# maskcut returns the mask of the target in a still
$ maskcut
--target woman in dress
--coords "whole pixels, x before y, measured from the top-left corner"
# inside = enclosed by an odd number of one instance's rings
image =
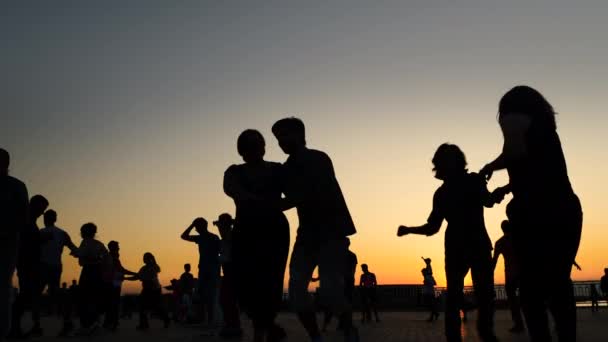
[[[289,248],[289,224],[279,205],[283,191],[282,180],[282,164],[264,161],[265,141],[261,133],[255,130],[246,130],[238,137],[237,148],[245,163],[230,166],[224,174],[224,192],[234,200],[236,207],[235,224],[233,232],[233,262],[238,286],[237,290],[241,309],[247,313],[254,324],[254,342],[269,341],[278,341],[285,337],[285,331],[274,322],[282,303],[284,274]]]
[[[555,113],[551,104],[536,90],[527,86],[517,86],[507,92],[500,100],[498,118],[505,139],[502,153],[479,172],[489,179],[494,171],[506,169],[509,175],[509,184],[505,191],[511,191],[514,197],[507,207],[507,215],[511,223],[514,250],[521,262],[521,284],[520,291],[522,307],[530,336],[533,341],[548,341],[551,337],[547,314],[547,307],[553,313],[560,341],[574,341],[576,337],[576,307],[570,275],[580,242],[582,226],[582,211],[580,202],[573,190],[568,175],[566,163],[559,136],[556,130]]]

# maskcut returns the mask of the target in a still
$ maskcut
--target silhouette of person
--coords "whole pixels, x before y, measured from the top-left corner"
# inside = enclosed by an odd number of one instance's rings
[[[608,268],[605,268],[604,271],[604,275],[601,277],[600,282],[600,289],[605,299],[608,301]]]
[[[234,200],[236,208],[234,227],[232,233],[232,264],[234,268],[240,307],[252,321],[254,330],[254,341],[279,341],[286,336],[285,331],[274,322],[282,305],[284,276],[289,249],[289,224],[279,205],[284,188],[284,167],[280,164],[264,160],[265,148],[265,138],[256,130],[249,129],[242,132],[237,139],[237,150],[245,163],[231,166],[226,170],[224,177],[224,192]]]
[[[591,304],[592,312],[597,312],[599,308],[599,293],[595,284],[590,284],[589,287],[590,298]]]
[[[77,248],[67,233],[62,229],[56,226],[57,214],[54,210],[48,210],[44,213],[43,218],[45,227],[40,230],[40,234],[44,241],[41,245],[40,258],[41,285],[40,290],[41,294],[48,285],[48,293],[51,305],[50,308],[57,305],[57,293],[60,284],[62,271],[62,254],[65,246],[73,252]]]
[[[520,259],[525,261],[521,266],[521,280],[520,297],[528,332],[533,341],[548,341],[551,337],[546,308],[552,311],[556,324],[559,341],[572,341],[576,339],[576,308],[571,276],[571,269],[578,250],[582,228],[582,210],[580,202],[573,190],[568,175],[565,158],[557,132],[553,107],[537,90],[527,86],[515,86],[500,99],[498,116],[504,139],[503,151],[498,157],[479,172],[489,180],[494,171],[507,169],[509,177],[509,189],[513,195],[506,214],[513,225],[513,246]],[[544,287],[548,283],[553,285],[548,288]]]
[[[348,254],[348,262],[346,266],[345,280],[345,295],[349,301],[352,307],[353,303],[355,287],[355,277],[358,260],[356,254],[349,249]],[[329,325],[333,317],[333,313],[328,305],[323,305],[323,309],[324,315],[322,331],[326,332]],[[317,277],[310,280],[313,282],[317,282],[321,279]],[[339,321],[338,329],[343,330],[344,328]]]
[[[240,312],[239,310],[236,290],[237,284],[235,272],[232,257],[233,242],[232,237],[232,233],[234,222],[230,214],[222,213],[213,224],[218,228],[221,238],[220,259],[222,267],[223,273],[220,290],[220,303],[222,308],[224,319],[224,326],[220,332],[220,336],[224,338],[230,338],[243,336],[240,321]]]
[[[13,338],[19,338],[29,336],[42,336],[42,329],[40,325],[40,314],[39,309],[40,294],[39,290],[40,284],[40,243],[41,245],[40,231],[36,222],[46,209],[49,204],[47,199],[41,195],[35,195],[30,199],[29,210],[29,220],[20,233],[17,266],[17,272],[19,283],[19,293],[13,307],[13,317],[10,335]],[[21,319],[27,305],[32,312],[33,327],[29,333],[23,334],[21,327]]]
[[[158,277],[161,270],[154,256],[150,252],[146,252],[143,257],[144,264],[135,275],[125,278],[125,280],[139,280],[142,284],[142,291],[139,297],[140,301],[139,324],[136,328],[139,330],[145,330],[149,329],[148,312],[156,312],[158,316],[164,323],[164,327],[168,328],[170,321],[167,311],[166,311],[162,302],[162,289]]]
[[[0,148],[0,278],[0,340],[4,339],[8,332],[11,320],[10,294],[13,287],[12,280],[17,261],[20,232],[24,229],[28,221],[28,193],[25,184],[16,178],[9,176],[10,156],[6,150]]]
[[[195,219],[191,225],[182,233],[181,238],[186,241],[192,242],[198,244],[199,254],[199,260],[198,291],[201,302],[201,320],[203,324],[207,323],[209,326],[213,325],[220,274],[220,265],[219,261],[220,241],[218,236],[208,231],[208,222],[203,218],[200,217]],[[199,235],[190,235],[193,228]]]
[[[430,312],[430,316],[427,320],[428,322],[432,322],[438,319],[439,313],[437,309],[435,292],[435,288],[436,282],[432,274],[428,268],[423,268],[421,271],[423,278],[423,300]]]
[[[296,240],[291,257],[290,266],[289,297],[298,314],[300,320],[312,340],[317,340],[321,338],[314,311],[314,306],[308,291],[308,287],[315,268],[319,266],[320,290],[321,300],[329,304],[335,314],[339,314],[344,330],[345,341],[359,341],[357,329],[352,325],[352,308],[344,293],[344,274],[348,256],[348,236],[355,234],[356,230],[345,200],[335,174],[331,160],[327,154],[317,150],[309,149],[306,143],[304,122],[296,118],[286,118],[278,121],[273,125],[272,130],[281,148],[289,157],[284,164],[286,177],[285,186],[285,198],[282,204],[283,209],[297,208],[299,222]]]
[[[475,292],[479,305],[479,312],[477,326],[480,338],[485,341],[495,341],[493,322],[493,308],[494,286],[491,255],[492,245],[486,230],[484,219],[484,206],[490,207],[503,198],[499,194],[489,194],[483,177],[467,171],[465,155],[457,145],[442,144],[437,150],[433,158],[435,177],[444,182],[433,196],[433,209],[425,225],[418,227],[398,227],[398,237],[408,234],[435,235],[440,229],[444,219],[448,222],[445,237],[445,261],[447,284],[447,294],[445,316],[445,332],[448,341],[461,341],[461,321],[458,313],[463,304],[464,278],[471,268]]]
[[[503,235],[495,244],[493,259],[492,258],[493,269],[495,269],[499,256],[503,255],[504,261],[505,289],[513,323],[514,324],[510,331],[516,333],[525,331],[521,310],[519,297],[517,292],[520,287],[521,278],[520,273],[520,263],[514,250],[512,238],[512,229],[509,220],[504,220],[501,225]]]
[[[370,272],[367,264],[361,264],[362,273],[360,277],[360,282],[359,286],[364,307],[363,312],[362,319],[362,323],[371,322],[372,316],[372,310],[374,314],[377,322],[380,322],[377,309],[377,280],[375,274]]]
[[[195,286],[195,279],[191,272],[191,264],[184,264],[184,272],[180,277],[175,290],[180,296],[180,305],[182,308],[183,318],[184,319],[190,317],[192,310],[193,297],[193,293]]]
[[[126,275],[135,275],[136,273],[124,268],[120,260],[120,247],[118,241],[110,241],[107,246],[111,263],[108,274],[108,300],[106,303],[106,310],[104,324],[104,328],[112,331],[116,330],[119,324],[121,293],[122,284]]]
[[[64,292],[63,291],[64,296],[62,300],[62,309],[63,325],[62,329],[58,335],[58,337],[66,337],[70,335],[74,328],[74,325],[72,320],[72,316],[74,309],[75,304],[77,303],[78,295],[78,286],[76,280],[72,280],[72,283],[68,288],[66,283],[64,283],[67,287]]]
[[[82,267],[78,287],[78,301],[77,305],[79,314],[80,324],[80,329],[77,334],[84,336],[90,335],[96,331],[98,327],[98,319],[103,310],[104,306],[103,301],[107,292],[106,282],[104,280],[104,275],[110,267],[110,262],[108,251],[102,242],[95,239],[97,232],[97,226],[93,223],[84,223],[80,230],[82,241],[78,248],[73,254],[78,257],[80,267]]]

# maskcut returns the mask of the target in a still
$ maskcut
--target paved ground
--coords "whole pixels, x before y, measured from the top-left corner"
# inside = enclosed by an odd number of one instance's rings
[[[382,322],[359,327],[362,341],[397,342],[414,341],[443,341],[443,319],[433,323],[426,323],[427,314],[419,312],[386,312],[381,314]],[[206,331],[199,327],[174,325],[167,329],[163,329],[161,322],[152,320],[152,329],[143,333],[135,330],[136,318],[130,320],[122,321],[119,331],[115,333],[100,331],[88,339],[75,337],[67,338],[43,337],[35,340],[44,341],[77,341],[82,340],[122,342],[145,341],[149,342],[162,341],[190,342],[221,341],[218,337],[204,336]],[[604,308],[600,313],[594,314],[588,309],[579,309],[579,341],[591,342],[600,341],[608,341],[608,309]],[[498,311],[496,319],[496,328],[497,334],[501,341],[528,341],[527,335],[514,335],[507,332],[511,325],[507,311]],[[279,322],[287,330],[289,337],[287,341],[306,342],[308,341],[302,329],[292,314],[284,313],[279,318]],[[462,330],[465,341],[479,341],[475,329],[474,314],[471,312],[469,322],[465,323]],[[50,318],[43,320],[46,335],[56,334],[60,322]],[[332,328],[326,336],[325,342],[342,341],[341,336]],[[245,321],[244,326],[246,333],[250,332],[249,324]],[[246,342],[251,340],[247,335],[241,340]]]

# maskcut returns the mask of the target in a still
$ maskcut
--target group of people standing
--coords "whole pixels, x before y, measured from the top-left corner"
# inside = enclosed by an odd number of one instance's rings
[[[430,236],[438,232],[444,220],[448,222],[445,241],[447,292],[445,331],[448,341],[461,341],[459,310],[462,306],[464,278],[471,269],[479,310],[478,329],[483,341],[495,341],[493,295],[494,289],[492,247],[484,221],[484,208],[501,202],[508,193],[514,194],[506,210],[512,242],[512,253],[519,261],[519,285],[521,304],[529,334],[533,341],[546,341],[551,339],[546,309],[553,313],[560,341],[571,341],[576,339],[576,312],[570,273],[581,237],[582,209],[569,181],[565,159],[557,132],[553,107],[537,90],[520,85],[507,92],[499,103],[498,118],[505,139],[501,154],[477,173],[468,173],[465,155],[457,145],[442,144],[433,157],[435,177],[443,181],[433,198],[433,208],[426,224],[418,227],[399,226],[398,235],[419,234]],[[227,306],[244,311],[253,320],[253,342],[282,340],[287,333],[274,321],[282,304],[283,282],[290,242],[289,224],[283,211],[297,208],[299,223],[289,266],[289,299],[312,342],[322,340],[308,286],[318,266],[321,301],[339,318],[345,341],[359,341],[359,335],[352,321],[352,301],[348,298],[349,260],[349,238],[356,230],[328,154],[307,147],[304,122],[294,117],[279,120],[272,127],[272,132],[288,158],[284,164],[265,161],[265,139],[259,131],[248,128],[238,136],[237,150],[244,162],[227,168],[224,177],[224,191],[236,204],[235,218],[223,216],[216,222],[223,240],[208,232],[206,219],[198,218],[181,234],[183,239],[199,245],[199,289],[208,321],[212,319],[215,298],[222,266],[225,277],[221,284]],[[42,236],[36,224],[37,218],[45,212],[49,202],[37,194],[28,203],[26,185],[8,175],[9,154],[0,150],[2,228],[0,238],[2,258],[1,320],[3,337],[9,321],[7,290],[16,264],[21,292],[15,306],[17,323],[25,301],[35,304],[41,282],[39,270],[54,276],[58,269],[53,263],[40,268],[40,247]],[[157,278],[160,269],[151,253],[144,254],[144,265],[138,273],[123,268],[118,259],[118,243],[108,249],[95,238],[97,226],[88,222],[81,228],[82,242],[78,248],[68,240],[65,244],[81,264],[80,294],[82,303],[96,302],[103,291],[117,295],[122,279],[143,281],[144,311],[159,307],[161,288]],[[80,310],[82,327],[93,327],[101,306],[85,305]],[[504,169],[508,171],[509,183],[491,192],[486,187],[493,173]],[[225,320],[239,330],[238,311],[229,311]],[[375,280],[365,272],[360,285],[375,287]],[[111,269],[112,290],[100,289],[101,284],[108,284],[107,269]],[[142,312],[140,328],[147,328],[147,316]],[[423,275],[432,277],[432,270],[425,269]],[[165,311],[160,315],[168,323]]]
[[[151,252],[144,255],[144,265],[137,273],[125,269],[120,262],[118,241],[110,241],[107,246],[96,239],[97,227],[94,223],[85,223],[80,230],[82,241],[77,247],[64,230],[56,226],[57,214],[54,210],[48,209],[49,202],[43,195],[35,195],[29,199],[27,188],[23,182],[8,175],[10,156],[6,150],[0,148],[0,248],[1,252],[0,265],[0,341],[6,337],[18,339],[41,336],[43,332],[40,322],[40,306],[42,293],[47,287],[52,306],[63,307],[64,324],[59,335],[66,336],[72,333],[72,305],[76,304],[80,325],[79,335],[88,335],[97,329],[100,316],[104,315],[104,327],[114,331],[118,325],[122,280],[141,280],[143,285],[139,329],[147,329],[147,311],[159,308],[161,289],[158,277],[160,270]],[[68,248],[71,255],[78,259],[81,271],[78,287],[74,284],[69,291],[65,285],[64,292],[70,291],[67,305],[59,305],[59,287],[62,271],[62,255],[64,248]],[[32,312],[33,327],[27,331],[23,331],[21,324],[23,314],[27,308]],[[18,294],[11,306],[12,279],[16,268],[18,281]],[[38,229],[37,220],[44,215],[44,229]]]
[[[499,102],[498,119],[504,138],[504,146],[499,156],[476,173],[468,173],[465,155],[456,145],[444,144],[439,147],[433,159],[435,177],[444,181],[433,197],[433,209],[426,224],[419,227],[399,226],[398,235],[415,234],[432,235],[438,232],[444,219],[448,222],[445,239],[445,259],[447,283],[447,299],[445,316],[446,336],[449,341],[461,341],[459,309],[462,305],[464,279],[470,268],[479,309],[478,326],[479,336],[485,341],[495,341],[493,322],[493,275],[492,246],[484,223],[484,209],[502,201],[509,192],[513,196],[506,209],[513,258],[517,261],[521,306],[530,338],[534,341],[551,341],[547,310],[552,311],[559,341],[574,341],[576,337],[576,307],[570,274],[580,242],[582,226],[582,211],[580,201],[572,189],[559,137],[556,130],[555,111],[549,102],[536,90],[527,86],[517,86],[507,92]],[[504,169],[508,171],[509,183],[489,193],[486,185],[493,173]]]

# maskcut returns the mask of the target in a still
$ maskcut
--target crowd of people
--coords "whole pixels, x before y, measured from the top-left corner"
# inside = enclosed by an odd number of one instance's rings
[[[476,173],[468,172],[465,154],[458,146],[449,143],[440,145],[432,160],[435,177],[444,182],[434,194],[432,210],[426,223],[418,227],[400,226],[396,235],[420,234],[429,236],[438,233],[444,220],[448,222],[445,237],[445,268],[447,283],[445,318],[445,334],[448,341],[461,341],[460,311],[463,307],[464,277],[471,270],[478,310],[478,331],[482,341],[497,341],[494,329],[494,269],[499,255],[504,255],[509,301],[513,313],[514,333],[526,329],[534,342],[551,340],[547,311],[553,313],[560,342],[576,340],[576,310],[570,273],[579,245],[582,227],[582,207],[570,183],[552,106],[537,90],[526,86],[517,86],[506,93],[499,102],[498,119],[504,138],[504,146],[499,156]],[[253,323],[253,342],[282,341],[287,332],[275,322],[283,300],[283,285],[290,245],[290,230],[284,211],[296,208],[299,222],[289,266],[289,301],[311,341],[323,341],[317,321],[314,302],[309,292],[310,281],[320,281],[319,298],[326,313],[326,327],[334,314],[346,341],[359,341],[359,334],[352,317],[357,257],[350,249],[350,237],[357,232],[328,154],[308,147],[303,121],[292,117],[279,120],[272,127],[272,132],[288,159],[282,164],[265,160],[265,139],[258,130],[244,130],[237,139],[237,150],[244,162],[227,167],[223,183],[224,193],[235,201],[235,218],[223,213],[214,223],[221,237],[209,232],[207,219],[198,217],[181,233],[181,239],[198,245],[199,257],[197,282],[188,263],[181,277],[171,282],[177,320],[186,321],[192,316],[194,291],[199,296],[201,321],[207,326],[216,323],[216,302],[221,304],[224,325],[219,334],[228,338],[242,335],[240,312],[245,313]],[[120,262],[118,242],[112,241],[106,246],[96,239],[97,225],[88,222],[81,227],[81,244],[76,246],[65,231],[55,226],[57,212],[47,209],[49,201],[39,194],[29,199],[25,184],[8,175],[9,153],[0,149],[1,188],[2,192],[0,242],[2,285],[0,299],[0,334],[18,337],[42,334],[38,301],[45,286],[52,297],[58,292],[61,270],[61,254],[65,246],[82,266],[77,299],[81,333],[88,334],[97,329],[101,314],[105,315],[104,326],[113,331],[118,325],[121,285],[124,280],[141,282],[139,329],[149,329],[148,314],[154,311],[167,327],[171,319],[161,299],[160,268],[152,252],[143,254],[143,266],[136,272],[128,271]],[[363,305],[362,322],[380,321],[376,305],[377,279],[363,263],[359,287]],[[484,209],[501,202],[509,192],[513,196],[507,206],[502,238],[496,244],[494,253],[484,220]],[[438,318],[431,260],[424,257],[425,267],[422,271],[425,297],[431,312],[430,322]],[[489,192],[488,185],[493,173],[504,169],[508,171],[509,183]],[[8,297],[13,272],[16,267],[20,294],[11,308]],[[26,334],[19,325],[26,307],[32,311],[34,328]],[[40,230],[36,222],[44,214],[45,229]],[[608,280],[602,280],[602,290],[608,291]],[[64,329],[71,329],[67,315]],[[317,268],[319,278],[312,278]]]

